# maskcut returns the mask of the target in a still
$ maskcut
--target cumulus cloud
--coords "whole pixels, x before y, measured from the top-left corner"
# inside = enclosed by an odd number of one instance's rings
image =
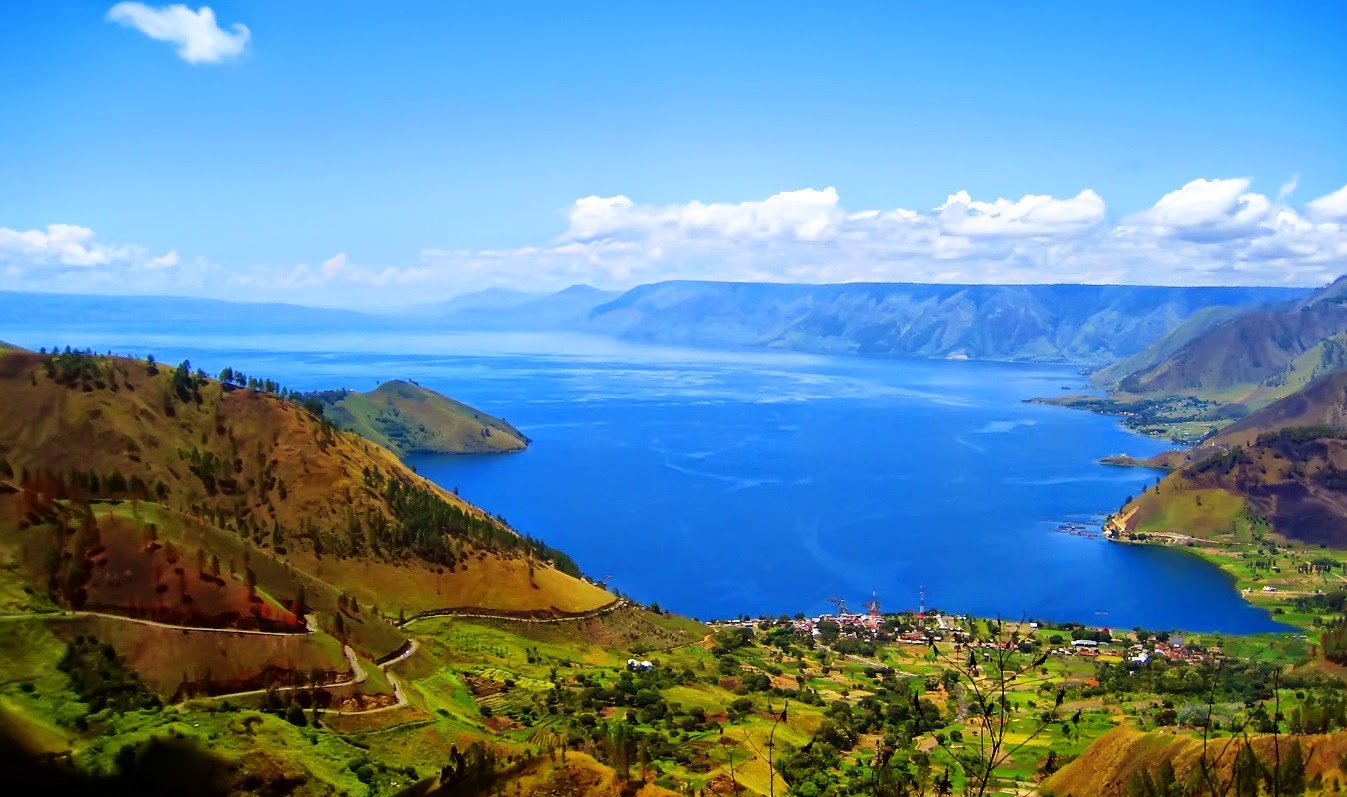
[[[332,276],[342,272],[345,268],[347,264],[347,255],[344,253],[339,253],[324,262],[320,269],[321,273],[326,276]]]
[[[1288,204],[1295,179],[1283,185],[1272,198],[1254,190],[1250,178],[1195,179],[1158,199],[1152,206],[1111,221],[1104,198],[1089,188],[1065,198],[1043,195],[981,199],[959,190],[931,210],[902,208],[847,210],[835,188],[785,191],[759,201],[645,205],[625,196],[581,198],[567,211],[567,229],[550,244],[502,251],[424,250],[423,260],[440,271],[478,284],[561,287],[578,281],[611,287],[668,279],[828,282],[859,281],[1188,284],[1314,284],[1328,281],[1347,268],[1347,189],[1313,201],[1300,211]]]
[[[228,298],[283,300],[346,306],[405,305],[492,286],[551,291],[581,282],[613,289],[668,279],[801,282],[1084,283],[1223,285],[1310,285],[1326,283],[1347,270],[1347,187],[1293,207],[1287,185],[1270,196],[1256,191],[1251,179],[1238,178],[1194,179],[1135,213],[1111,216],[1101,195],[1087,188],[1067,197],[978,198],[959,190],[932,208],[847,209],[835,188],[784,191],[760,200],[653,205],[622,196],[578,198],[564,214],[561,233],[547,242],[507,249],[426,248],[417,264],[363,264],[343,251],[302,263],[226,267],[180,257],[176,249],[154,257],[142,246],[104,244],[87,228],[62,223],[25,231],[0,227],[0,271],[11,284],[48,290],[187,292]]]
[[[192,64],[217,63],[239,56],[245,49],[250,39],[250,30],[242,24],[234,23],[227,32],[218,26],[213,9],[205,6],[195,11],[182,4],[154,7],[138,2],[119,2],[107,12],[107,20],[138,30],[153,39],[174,44],[178,55],[184,60]]]
[[[974,201],[967,191],[958,191],[936,209],[942,230],[954,235],[974,237],[983,236],[1038,236],[1077,232],[1094,227],[1104,220],[1106,209],[1103,198],[1087,188],[1071,199],[1059,199],[1044,195],[1028,195],[1017,201],[1001,198],[991,202]]]
[[[1336,191],[1309,202],[1307,208],[1312,218],[1325,220],[1347,221],[1347,184]]]
[[[159,257],[152,258],[145,263],[146,267],[152,269],[163,269],[172,268],[178,266],[181,262],[180,257],[176,250],[172,250]]]
[[[1197,179],[1162,197],[1152,208],[1133,217],[1131,223],[1148,227],[1152,233],[1197,241],[1218,241],[1256,234],[1264,229],[1275,208],[1273,201],[1264,195],[1247,191],[1252,181],[1246,178],[1228,179]]]
[[[693,237],[730,237],[747,240],[794,239],[800,241],[816,241],[831,237],[842,218],[837,190],[830,187],[822,190],[807,189],[779,193],[764,200],[733,204],[692,202],[686,204],[660,207],[638,205],[625,196],[606,197],[590,196],[576,201],[570,211],[567,239],[577,241],[589,241],[607,238],[678,239]]]
[[[45,230],[34,229],[23,231],[0,227],[0,263],[9,261],[11,265],[20,260],[36,266],[56,266],[87,268],[142,261],[146,255],[142,248],[128,245],[106,245],[96,242],[94,231],[77,225],[57,223],[47,225]]]

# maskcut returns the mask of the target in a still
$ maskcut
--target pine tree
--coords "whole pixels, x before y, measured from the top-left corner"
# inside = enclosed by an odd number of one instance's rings
[[[1302,748],[1299,740],[1295,739],[1287,750],[1282,754],[1276,775],[1277,780],[1280,786],[1280,794],[1286,797],[1297,797],[1304,794],[1306,789],[1305,762]]]

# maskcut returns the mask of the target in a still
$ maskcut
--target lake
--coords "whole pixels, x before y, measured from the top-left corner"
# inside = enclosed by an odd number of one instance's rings
[[[953,612],[1077,621],[1098,625],[1244,633],[1288,629],[1242,601],[1222,572],[1179,550],[1125,545],[1056,532],[1062,521],[1094,523],[1159,476],[1158,472],[1099,465],[1100,456],[1125,452],[1144,457],[1168,446],[1128,432],[1106,417],[1023,401],[1084,386],[1075,367],[956,361],[901,361],[764,352],[716,352],[643,346],[584,336],[494,334],[397,336],[349,334],[192,338],[66,329],[37,333],[0,329],[2,338],[34,347],[56,341],[191,363],[213,373],[227,365],[301,389],[349,387],[365,390],[388,378],[408,378],[510,420],[534,440],[528,451],[506,456],[412,456],[417,471],[571,555],[588,574],[639,600],[701,618],[826,611],[835,596],[857,611],[875,594],[885,610],[916,609],[923,588],[927,606]]]

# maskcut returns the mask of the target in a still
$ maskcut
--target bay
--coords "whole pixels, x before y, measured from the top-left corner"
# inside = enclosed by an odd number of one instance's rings
[[[1160,476],[1157,472],[1100,465],[1100,456],[1125,452],[1144,457],[1169,446],[1128,432],[1110,418],[1023,401],[1084,386],[1075,367],[958,361],[885,360],[762,352],[723,352],[644,346],[588,336],[494,334],[388,335],[334,332],[314,335],[199,337],[165,334],[120,335],[92,329],[60,330],[61,342],[191,362],[213,373],[227,365],[303,390],[346,386],[364,390],[388,378],[407,378],[508,419],[534,440],[523,453],[491,456],[415,455],[407,461],[429,478],[571,555],[588,574],[641,601],[700,618],[831,611],[830,598],[842,598],[856,611],[874,595],[885,610],[916,609],[924,592],[927,607],[977,615],[1068,620],[1108,626],[1246,633],[1287,629],[1239,598],[1225,574],[1181,550],[1127,545],[1055,532],[1063,521],[1093,523]],[[56,339],[12,329],[5,338],[34,346]]]

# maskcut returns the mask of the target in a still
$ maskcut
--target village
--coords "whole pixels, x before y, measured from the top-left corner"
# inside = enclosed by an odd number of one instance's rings
[[[837,611],[812,617],[804,615],[750,618],[745,615],[735,620],[711,621],[712,627],[759,629],[790,627],[798,634],[831,646],[842,640],[922,646],[951,642],[955,649],[991,649],[1017,647],[1023,652],[1036,651],[1052,656],[1123,661],[1142,667],[1154,660],[1211,665],[1225,657],[1222,647],[1189,644],[1182,635],[1135,630],[1116,633],[1108,627],[1091,628],[1078,624],[1049,625],[1035,621],[1006,623],[995,639],[977,638],[969,630],[979,624],[974,618],[927,609],[923,588],[917,610],[894,613],[882,613],[877,597],[872,596],[863,612],[847,611],[845,599],[829,598]]]

